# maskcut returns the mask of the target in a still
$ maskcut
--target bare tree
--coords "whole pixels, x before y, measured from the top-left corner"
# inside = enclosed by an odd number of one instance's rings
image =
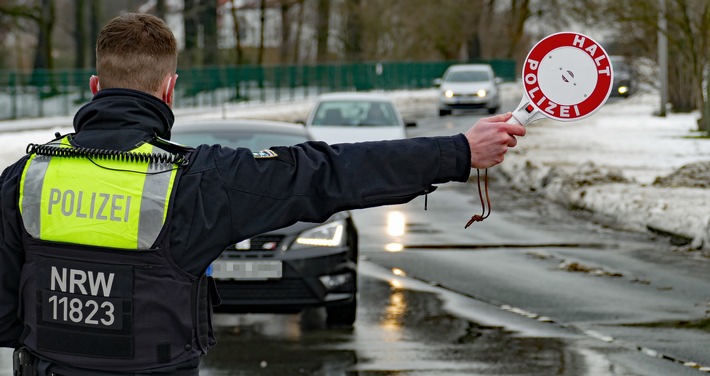
[[[260,0],[259,7],[259,20],[260,18],[259,27],[259,42],[257,58],[257,64],[263,64],[264,56],[265,42],[264,40],[265,26],[266,0]]]
[[[288,61],[288,56],[290,48],[290,33],[291,29],[290,10],[294,4],[294,0],[279,0],[281,20],[281,37],[279,55],[279,59],[281,64],[286,64]]]
[[[517,51],[520,42],[525,32],[525,23],[531,17],[530,4],[530,0],[512,0],[510,13],[511,19],[508,27],[509,37],[509,44],[506,56],[513,57]]]
[[[231,0],[231,6],[230,10],[233,23],[233,29],[235,41],[235,45],[236,63],[241,66],[244,60],[243,55],[243,51],[241,43],[241,39],[240,24],[237,7],[235,0]]]
[[[36,47],[33,67],[36,69],[52,69],[54,66],[52,52],[52,35],[55,18],[55,3],[49,0],[40,0],[39,5],[17,4],[11,4],[0,7],[0,13],[14,19],[20,18],[32,20],[37,26],[37,49]]]
[[[80,69],[85,68],[86,64],[86,59],[87,37],[85,26],[86,19],[85,16],[85,0],[76,0],[74,4],[75,8],[75,28],[74,32],[75,46],[75,68]]]
[[[13,2],[4,2],[0,4],[0,16],[2,16],[3,26],[13,28],[16,36],[26,31],[22,25],[25,23],[22,21],[29,21],[30,24],[35,25],[39,25],[41,17],[41,11],[37,6],[29,4],[17,4]],[[18,61],[22,61],[22,50],[18,48],[17,50],[18,56]],[[23,64],[19,63],[18,62],[17,67],[23,67]]]
[[[346,0],[345,31],[345,42],[344,44],[345,54],[346,61],[355,62],[363,60],[363,48],[362,43],[363,35],[362,4],[362,0]]]
[[[204,55],[203,64],[206,65],[219,65],[218,33],[217,24],[217,14],[218,8],[217,0],[201,0],[200,5],[199,19],[202,30]]]
[[[461,2],[456,0],[442,0],[434,2],[427,0],[401,0],[387,3],[392,7],[379,8],[375,1],[369,0],[365,6],[367,10],[365,46],[367,50],[366,54],[370,59],[373,53],[383,58],[412,60],[427,59],[459,60],[467,58],[468,45],[473,35],[477,34],[479,29],[478,23],[481,12],[485,9],[482,0],[474,0],[466,2],[466,6],[461,7]],[[371,41],[380,36],[374,49]],[[412,17],[412,12],[418,16]]]
[[[710,95],[703,94],[703,72],[710,69],[710,3],[706,0],[665,0],[667,29],[665,33],[668,41],[668,52],[673,58],[669,60],[669,100],[674,111],[685,112],[695,110],[704,111],[699,127],[710,134]],[[615,53],[623,54],[655,61],[657,57],[657,35],[659,31],[658,21],[660,12],[659,1],[617,0],[587,0],[572,7],[561,1],[557,4],[563,12],[572,16],[574,20],[590,20],[613,34]]]
[[[194,65],[197,63],[198,31],[198,25],[199,21],[198,14],[197,0],[184,0],[183,16],[184,32],[184,58],[180,60],[184,60],[187,65]]]
[[[292,58],[292,62],[295,64],[299,63],[300,59],[300,50],[302,33],[304,22],[305,4],[305,0],[297,0],[298,7],[298,12],[296,30],[296,34],[294,38]]]
[[[321,63],[328,61],[328,45],[330,22],[330,0],[317,0],[316,36],[317,45],[316,52],[316,62]]]
[[[89,42],[91,54],[91,59],[90,66],[96,66],[96,50],[95,48],[100,30],[100,23],[103,16],[103,13],[101,5],[101,0],[90,0],[89,5],[89,26]]]
[[[52,42],[53,28],[55,20],[55,5],[53,1],[49,0],[41,0],[40,11],[40,16],[38,20],[38,43],[35,55],[34,69],[46,68],[44,69],[53,69]]]
[[[167,13],[166,2],[165,0],[156,0],[155,11],[155,15],[160,18],[164,20],[166,16]]]
[[[688,85],[682,90],[676,87],[669,91],[670,99],[675,101],[674,105],[678,105],[680,111],[700,110],[704,111],[710,98],[703,98],[703,71],[710,68],[710,54],[707,50],[710,46],[710,2],[698,0],[675,0],[667,4],[669,8],[667,13],[669,30],[669,53],[677,52],[683,59],[669,59],[672,68],[675,64],[676,69],[669,69],[669,79]],[[710,114],[704,113],[704,117],[699,124],[702,129],[710,134]],[[677,32],[675,39],[670,35],[671,30]],[[689,96],[682,91],[690,91]]]

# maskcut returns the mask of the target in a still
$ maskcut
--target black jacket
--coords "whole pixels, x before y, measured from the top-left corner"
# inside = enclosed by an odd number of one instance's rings
[[[301,221],[323,221],[337,211],[406,202],[433,189],[432,184],[454,181],[466,181],[470,172],[470,152],[467,140],[461,134],[449,137],[417,138],[405,140],[328,145],[322,142],[311,142],[289,147],[272,147],[279,157],[266,159],[255,159],[251,150],[203,145],[188,153],[189,163],[182,171],[173,200],[172,218],[170,231],[172,255],[176,266],[195,276],[201,275],[212,261],[229,245],[256,235]],[[169,139],[174,117],[169,107],[157,98],[141,92],[123,89],[104,89],[76,114],[74,122],[76,144],[93,149],[131,150],[139,142],[152,140],[156,136]],[[23,229],[18,208],[19,180],[27,157],[5,169],[0,179],[0,207],[2,219],[2,231],[0,243],[0,313],[0,347],[18,346],[23,324],[17,316],[19,277],[24,258],[21,233]],[[40,143],[50,140],[35,140]]]

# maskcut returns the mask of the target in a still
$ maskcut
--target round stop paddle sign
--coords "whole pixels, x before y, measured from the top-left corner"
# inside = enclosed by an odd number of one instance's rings
[[[536,44],[525,59],[523,70],[523,82],[526,95],[529,101],[523,109],[529,114],[535,111],[547,117],[562,121],[574,121],[590,116],[604,104],[611,92],[613,81],[613,73],[609,56],[599,44],[587,36],[572,32],[562,32],[547,36]]]

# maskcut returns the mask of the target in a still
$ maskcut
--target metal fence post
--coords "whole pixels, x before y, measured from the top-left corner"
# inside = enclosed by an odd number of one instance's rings
[[[17,90],[16,73],[11,71],[9,79],[9,86],[11,105],[11,119],[17,119]]]

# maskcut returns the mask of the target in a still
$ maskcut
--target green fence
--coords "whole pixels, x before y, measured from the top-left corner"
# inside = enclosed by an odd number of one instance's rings
[[[186,68],[178,69],[179,79],[176,89],[174,108],[206,107],[217,106],[227,103],[252,101],[265,102],[293,101],[310,98],[322,93],[337,91],[372,91],[413,90],[431,88],[434,79],[440,77],[448,66],[457,62],[404,62],[271,66],[237,66]],[[20,73],[12,71],[0,71],[0,120],[24,118],[73,115],[79,107],[89,101],[92,96],[89,90],[89,78],[96,71],[88,70],[69,70],[35,71],[31,73]],[[497,75],[508,82],[517,78],[515,62],[511,60],[490,60],[481,62],[491,64]]]

